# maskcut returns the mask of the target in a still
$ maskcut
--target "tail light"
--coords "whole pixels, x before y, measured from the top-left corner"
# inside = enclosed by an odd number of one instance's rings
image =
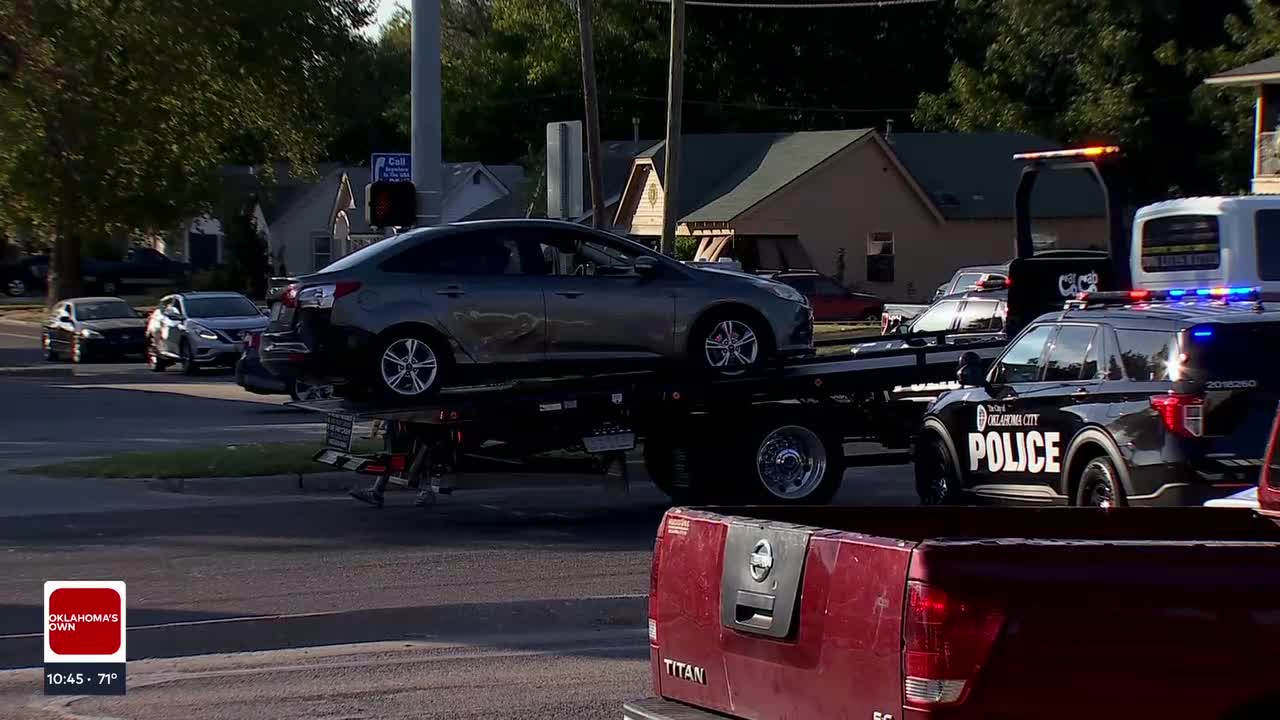
[[[981,669],[989,658],[1005,619],[1003,606],[985,600],[957,595],[923,583],[913,581],[908,583],[907,611],[904,626],[904,692],[906,704],[917,709],[962,703],[966,699]]]
[[[360,282],[351,281],[337,282],[339,283],[310,286],[298,290],[296,294],[297,308],[318,308],[322,309],[331,308],[336,300],[357,291],[361,286]]]
[[[1170,393],[1151,397],[1150,405],[1158,412],[1167,430],[1181,437],[1202,437],[1204,432],[1204,401],[1201,396],[1187,394]]]
[[[285,307],[297,308],[297,296],[301,287],[300,284],[295,283],[286,286],[281,296],[280,301]]]

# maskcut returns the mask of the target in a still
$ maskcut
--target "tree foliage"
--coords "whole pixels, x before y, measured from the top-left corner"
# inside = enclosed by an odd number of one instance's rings
[[[282,157],[304,167],[314,160],[328,134],[328,117],[321,99],[354,38],[353,31],[370,17],[367,0],[51,0],[16,0],[0,5],[0,24],[19,47],[23,64],[0,89],[0,193],[7,217],[25,217],[55,226],[57,233],[50,286],[51,300],[77,290],[79,246],[85,239],[173,226],[209,204],[218,165],[229,160],[263,161]]]

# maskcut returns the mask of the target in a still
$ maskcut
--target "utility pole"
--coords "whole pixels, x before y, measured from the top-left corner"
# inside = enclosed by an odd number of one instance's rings
[[[577,0],[586,122],[585,135],[592,208],[592,227],[600,230],[604,224],[604,206],[602,168],[600,154],[601,145],[592,26],[592,0]]]
[[[683,89],[685,33],[685,0],[670,0],[671,15],[670,59],[667,127],[664,147],[665,155],[663,205],[663,225],[660,246],[661,252],[669,256],[675,256],[675,237],[679,208],[678,198],[679,194],[681,134],[681,114],[683,98]]]
[[[416,226],[422,227],[442,224],[441,105],[441,47],[440,42],[441,0],[413,0],[411,10],[411,133],[412,177],[417,193],[417,209]]]

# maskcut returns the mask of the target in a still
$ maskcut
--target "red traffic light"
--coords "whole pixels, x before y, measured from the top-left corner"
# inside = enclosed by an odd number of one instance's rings
[[[379,181],[371,184],[368,188],[368,224],[374,227],[385,228],[414,226],[416,219],[416,188],[412,182],[399,181],[395,182]]]

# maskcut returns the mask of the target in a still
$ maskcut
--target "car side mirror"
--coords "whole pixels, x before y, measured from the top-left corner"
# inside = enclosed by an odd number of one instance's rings
[[[982,367],[980,358],[976,353],[969,351],[962,354],[957,372],[957,380],[962,387],[982,387],[986,385],[986,377]]]
[[[650,278],[656,275],[658,270],[658,263],[656,259],[650,256],[642,256],[637,257],[634,261],[633,268],[636,274],[644,278]]]

